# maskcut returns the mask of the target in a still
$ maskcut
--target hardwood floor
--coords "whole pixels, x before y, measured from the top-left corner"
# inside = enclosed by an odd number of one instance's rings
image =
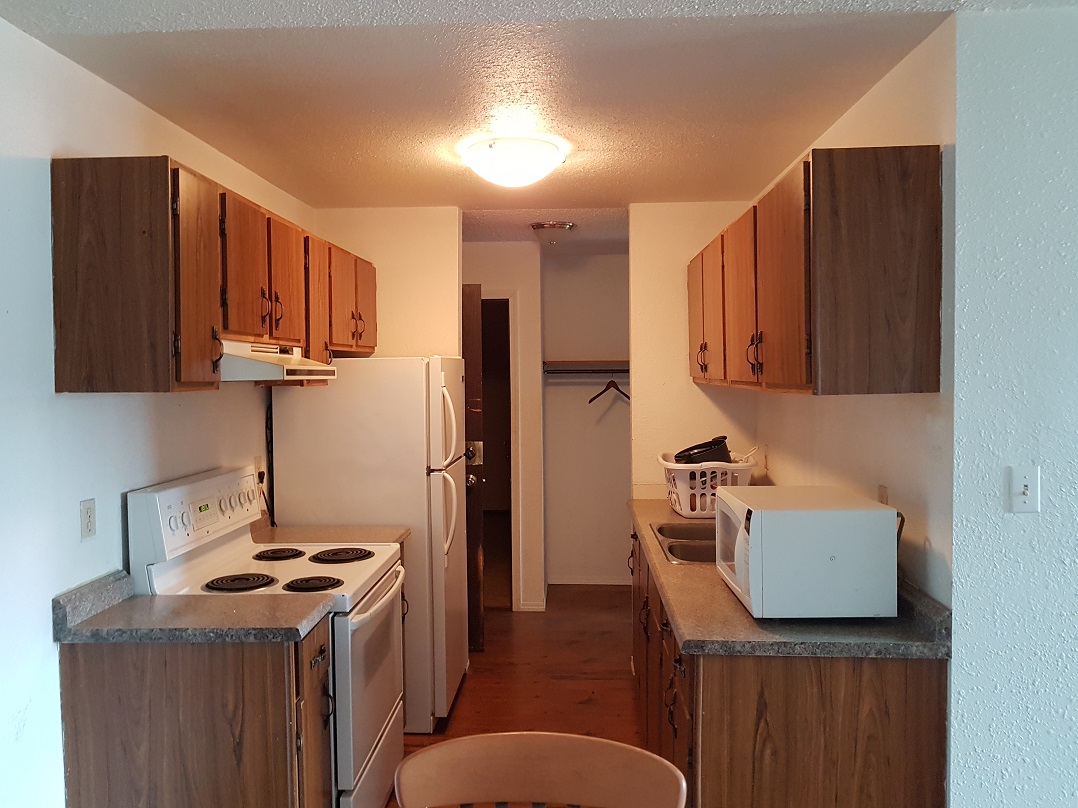
[[[540,613],[491,610],[486,613],[486,651],[470,654],[470,667],[449,717],[433,735],[405,735],[405,754],[446,739],[479,733],[533,730],[587,734],[641,746],[643,740],[636,713],[633,681],[629,665],[632,632],[631,595],[629,586],[558,586],[549,586],[547,611]],[[389,808],[396,808],[396,800],[390,799]]]

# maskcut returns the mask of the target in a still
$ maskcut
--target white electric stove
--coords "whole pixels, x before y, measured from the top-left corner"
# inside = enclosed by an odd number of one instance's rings
[[[148,595],[192,595],[257,597],[264,594],[323,593],[332,597],[331,642],[333,696],[335,701],[333,743],[334,777],[338,808],[383,808],[391,790],[393,773],[403,756],[403,676],[401,591],[405,577],[398,544],[262,544],[254,542],[250,526],[261,518],[260,495],[254,467],[211,471],[131,492],[127,502],[129,567],[137,593]]]

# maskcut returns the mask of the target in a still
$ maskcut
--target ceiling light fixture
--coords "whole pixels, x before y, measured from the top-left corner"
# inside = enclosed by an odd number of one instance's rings
[[[554,135],[536,133],[503,135],[486,133],[465,138],[458,144],[457,151],[464,163],[478,175],[489,182],[506,187],[520,187],[532,184],[544,178],[565,161],[572,147],[567,141]]]

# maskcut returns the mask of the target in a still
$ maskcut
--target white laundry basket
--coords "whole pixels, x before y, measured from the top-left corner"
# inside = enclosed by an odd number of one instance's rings
[[[661,453],[658,458],[660,465],[664,468],[670,506],[682,517],[715,519],[715,490],[721,486],[748,485],[756,462],[751,455],[741,458],[739,462],[728,463],[715,461],[696,464],[675,463],[673,453]]]

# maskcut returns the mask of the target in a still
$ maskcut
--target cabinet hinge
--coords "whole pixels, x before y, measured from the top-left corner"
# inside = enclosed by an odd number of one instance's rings
[[[178,195],[174,195],[171,200],[171,206],[173,215],[179,215],[179,199]]]
[[[178,332],[174,331],[172,337],[172,352],[174,357],[179,357],[180,353],[180,342]]]

